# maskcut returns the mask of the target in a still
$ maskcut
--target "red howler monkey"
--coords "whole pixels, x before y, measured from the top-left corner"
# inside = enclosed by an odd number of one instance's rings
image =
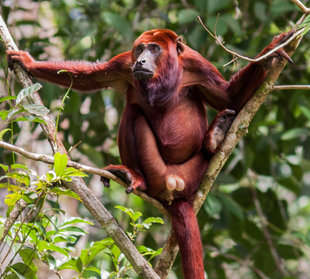
[[[129,183],[128,193],[134,189],[140,189],[162,202],[171,214],[172,225],[180,248],[184,278],[204,279],[203,253],[198,224],[192,206],[192,202],[207,166],[211,155],[221,143],[233,118],[263,81],[274,57],[290,59],[283,49],[278,50],[263,61],[249,64],[237,73],[227,82],[213,65],[198,53],[183,43],[173,31],[164,29],[156,29],[143,33],[135,42],[132,50],[118,55],[104,63],[93,63],[72,61],[58,62],[37,62],[28,53],[21,51],[8,51],[9,63],[17,62],[34,77],[67,87],[72,83],[72,88],[81,91],[93,91],[108,87],[112,87],[124,92],[126,96],[126,104],[119,127],[118,144],[123,165],[119,166],[112,165],[105,168]],[[278,35],[259,55],[263,55],[283,42],[290,34]],[[206,104],[220,111],[208,129],[206,116]],[[58,70],[67,70],[59,75]],[[109,182],[103,178],[106,186]]]

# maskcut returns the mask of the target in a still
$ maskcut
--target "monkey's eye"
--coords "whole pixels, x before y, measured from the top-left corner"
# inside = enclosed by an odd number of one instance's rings
[[[143,45],[139,45],[135,48],[134,53],[136,57],[139,57],[144,50],[144,46]]]
[[[160,49],[160,47],[156,44],[151,44],[150,46],[149,44],[149,49],[151,53],[155,54],[159,53]]]

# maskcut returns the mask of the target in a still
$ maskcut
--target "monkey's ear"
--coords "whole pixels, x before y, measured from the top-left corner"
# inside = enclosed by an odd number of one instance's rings
[[[175,42],[176,42],[176,47],[177,53],[179,56],[182,52],[183,54],[184,48],[184,46],[183,41],[181,37],[178,37]]]

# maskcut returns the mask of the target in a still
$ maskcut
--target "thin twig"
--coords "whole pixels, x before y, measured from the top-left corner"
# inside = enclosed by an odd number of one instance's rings
[[[291,0],[294,4],[300,8],[303,12],[307,14],[310,13],[310,8],[308,8],[299,0]]]
[[[273,85],[273,90],[310,90],[310,85],[275,85],[274,87]]]
[[[231,54],[236,57],[243,59],[250,62],[257,62],[262,60],[269,56],[278,50],[284,47],[290,43],[292,41],[303,33],[305,28],[302,28],[297,31],[288,39],[283,43],[273,49],[265,54],[257,58],[250,58],[246,56],[244,56],[228,49],[219,39],[219,38],[210,31],[204,24],[201,18],[198,15],[198,18],[200,22],[203,27],[216,41],[225,51]]]

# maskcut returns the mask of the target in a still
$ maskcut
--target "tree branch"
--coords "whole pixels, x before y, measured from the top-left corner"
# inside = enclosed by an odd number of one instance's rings
[[[52,165],[54,164],[54,157],[44,154],[39,154],[27,151],[27,150],[5,142],[0,140],[0,147],[11,151],[19,154],[27,158],[36,161],[40,161]],[[101,177],[105,177],[112,180],[126,188],[129,186],[122,180],[110,172],[105,170],[85,165],[69,160],[67,166],[80,170],[84,172],[100,176]],[[169,217],[169,213],[167,211],[160,202],[144,193],[140,191],[135,190],[131,193],[133,193],[152,205],[165,215]]]
[[[124,232],[119,226],[116,221],[110,213],[100,202],[97,198],[88,188],[82,179],[78,177],[73,177],[72,182],[67,182],[66,186],[78,194],[84,204],[97,221],[101,224],[103,228],[114,241],[132,265],[137,274],[144,278],[153,278],[160,279],[154,271],[132,243]],[[55,141],[54,142],[55,126],[51,118],[47,115],[42,117],[46,124],[40,124],[52,148],[53,152],[67,153],[67,152],[61,140],[57,134]],[[0,34],[5,50],[18,50],[10,34],[2,17],[0,15]],[[32,85],[32,82],[25,71],[17,64],[13,64],[14,70],[23,87],[28,87]],[[42,100],[37,92],[30,96],[29,101],[32,103],[42,105]]]

